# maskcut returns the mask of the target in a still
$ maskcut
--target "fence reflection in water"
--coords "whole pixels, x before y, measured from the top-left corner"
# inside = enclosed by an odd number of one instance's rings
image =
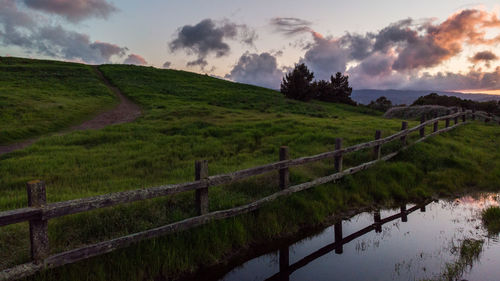
[[[290,265],[289,261],[290,257],[289,252],[290,246],[284,246],[279,249],[279,272],[265,280],[282,281],[288,281],[292,273],[313,261],[333,251],[337,254],[343,254],[343,245],[348,243],[374,230],[379,234],[382,230],[382,225],[400,218],[402,222],[408,222],[408,215],[419,209],[422,213],[426,211],[426,206],[432,202],[427,202],[417,205],[407,210],[405,205],[401,205],[399,213],[390,216],[383,219],[381,219],[380,210],[373,211],[374,223],[364,228],[345,237],[343,236],[342,227],[342,220],[334,224],[334,242],[325,246]]]

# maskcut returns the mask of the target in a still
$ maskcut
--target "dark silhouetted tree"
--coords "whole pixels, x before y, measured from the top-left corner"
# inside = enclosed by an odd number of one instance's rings
[[[330,90],[331,92],[331,84],[328,82],[324,80],[320,80],[318,81],[314,81],[311,85],[313,93],[313,95],[312,93],[313,98],[318,98],[318,97],[323,95],[327,95]]]
[[[324,92],[319,92],[317,98],[322,101],[331,102],[343,103],[353,105],[357,104],[351,99],[352,87],[349,87],[348,76],[344,76],[341,72],[336,72],[335,77],[331,75],[329,87],[328,91]]]
[[[281,84],[281,91],[287,98],[299,100],[303,101],[307,101],[313,98],[314,93],[311,86],[311,82],[314,77],[314,73],[310,72],[306,65],[302,63],[303,64],[296,64],[292,71],[285,75]]]
[[[373,101],[371,101],[369,105],[368,103],[368,107],[369,107],[376,110],[383,111],[385,112],[386,111],[390,108],[392,107],[392,102],[384,96],[382,96]]]

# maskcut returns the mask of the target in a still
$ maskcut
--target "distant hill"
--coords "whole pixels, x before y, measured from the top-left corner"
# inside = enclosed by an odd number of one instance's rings
[[[445,95],[458,97],[464,99],[469,99],[477,101],[500,100],[500,96],[496,95],[480,94],[468,94],[456,92],[434,91],[431,90],[427,91],[405,90],[384,90],[364,89],[359,90],[354,90],[351,96],[353,100],[357,102],[363,104],[367,104],[371,102],[369,101],[375,100],[379,97],[384,96],[390,100],[394,104],[404,104],[408,105],[414,102],[418,97],[426,95],[430,93],[435,92],[441,95]]]

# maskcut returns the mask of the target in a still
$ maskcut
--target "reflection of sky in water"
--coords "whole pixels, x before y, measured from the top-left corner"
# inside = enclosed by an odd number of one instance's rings
[[[372,231],[348,243],[343,245],[343,254],[339,255],[332,251],[314,260],[290,275],[290,280],[417,280],[436,277],[443,272],[446,264],[454,262],[460,253],[452,254],[453,246],[460,246],[461,241],[467,238],[481,239],[485,241],[479,260],[474,263],[473,268],[468,270],[462,278],[469,280],[498,280],[500,276],[500,244],[497,237],[488,239],[484,230],[481,226],[480,211],[490,205],[498,206],[500,198],[498,194],[480,194],[476,196],[468,196],[450,201],[442,200],[426,205],[426,212],[416,211],[408,215],[408,222],[401,222],[401,218],[384,224],[381,233]],[[279,272],[279,252],[277,251],[251,260],[228,273],[222,280],[263,280]],[[289,247],[289,261],[291,265],[321,248],[334,242],[334,228],[332,225],[319,234],[302,240]],[[373,214],[363,213],[343,222],[343,237],[351,234],[373,223]],[[381,219],[399,213],[399,209],[381,211]],[[408,209],[414,205],[408,205]]]

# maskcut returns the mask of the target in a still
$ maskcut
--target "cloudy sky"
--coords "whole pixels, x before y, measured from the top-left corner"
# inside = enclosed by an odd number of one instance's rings
[[[0,0],[0,56],[13,56],[56,59],[94,64],[111,63],[124,63],[185,70],[208,74],[235,81],[277,89],[284,73],[297,63],[304,63],[314,72],[316,79],[328,79],[330,75],[338,71],[348,74],[353,88],[436,90],[451,90],[474,92],[500,93],[500,4],[497,0],[473,1],[451,0],[382,0],[378,1],[364,0],[337,1],[327,0],[296,1],[290,0],[253,1],[237,0],[174,0],[170,1],[104,0]]]

